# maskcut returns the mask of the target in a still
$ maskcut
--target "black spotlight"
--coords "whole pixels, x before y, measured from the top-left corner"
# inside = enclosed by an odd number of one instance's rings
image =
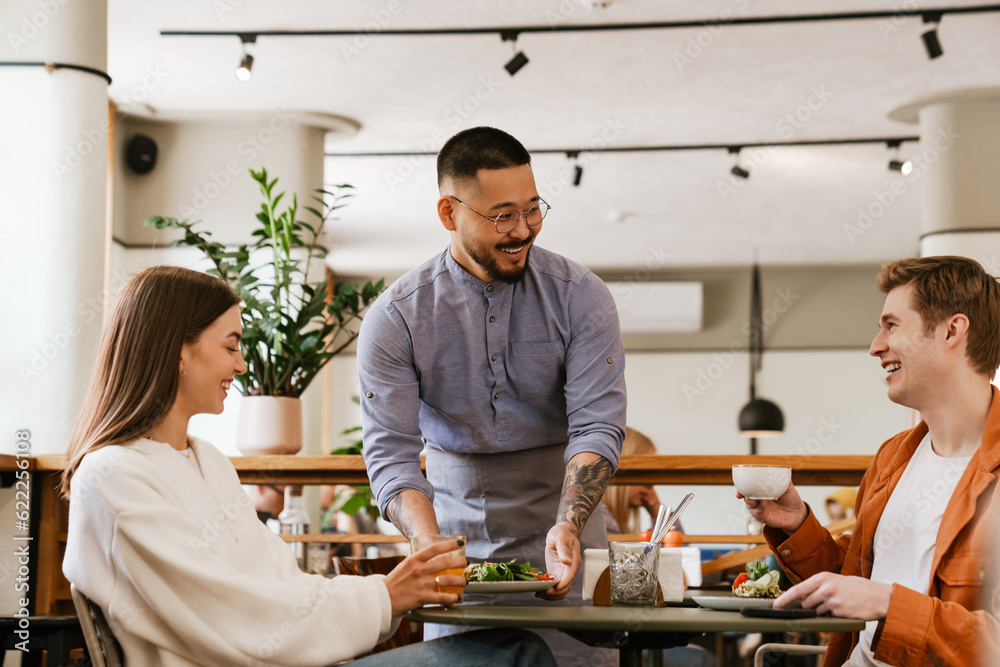
[[[921,36],[929,59],[934,59],[944,54],[940,44],[936,28],[935,28],[921,34]]]
[[[738,165],[734,165],[731,170],[732,174],[740,178],[746,179],[750,177],[750,172],[746,169],[743,168]]]
[[[530,61],[528,59],[522,51],[518,51],[513,57],[512,59],[505,64],[505,68],[512,77],[525,65]]]
[[[574,171],[573,185],[577,188],[580,184],[582,179],[583,167],[579,165],[576,165]]]
[[[908,160],[904,161],[895,159],[889,161],[889,170],[899,172],[905,175],[912,173],[913,166],[912,162]]]

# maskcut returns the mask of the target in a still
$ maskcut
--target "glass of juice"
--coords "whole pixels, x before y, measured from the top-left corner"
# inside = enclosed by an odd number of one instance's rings
[[[440,535],[422,535],[410,537],[411,554],[421,550],[436,543],[450,541],[458,541],[461,546],[447,555],[464,557],[466,552],[465,546],[466,542],[466,535],[458,534],[444,534]],[[439,586],[437,590],[442,593],[458,595],[460,603],[463,599],[463,586]],[[436,576],[451,574],[461,576],[464,568],[450,568],[435,573]]]

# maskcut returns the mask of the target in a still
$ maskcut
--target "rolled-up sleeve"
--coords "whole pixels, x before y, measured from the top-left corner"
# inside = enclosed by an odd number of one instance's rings
[[[591,273],[587,273],[573,292],[569,304],[569,312],[572,335],[567,349],[565,394],[569,431],[569,438],[565,456],[565,461],[582,452],[592,452],[606,458],[617,471],[624,436],[626,416],[625,358],[617,310],[610,292],[601,280]]]
[[[433,500],[433,488],[420,471],[420,456],[423,446],[419,422],[420,398],[419,379],[414,365],[411,340],[406,325],[388,300],[379,300],[364,317],[358,340],[358,363],[362,410],[363,448],[367,470],[379,509],[385,517],[387,503],[402,490],[417,489]]]

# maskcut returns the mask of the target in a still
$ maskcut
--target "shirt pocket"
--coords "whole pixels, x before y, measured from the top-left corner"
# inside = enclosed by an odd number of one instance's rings
[[[972,550],[944,557],[939,567],[937,575],[944,585],[951,589],[954,594],[961,595],[968,595],[986,584],[986,580],[990,574],[987,570],[987,563],[990,562],[985,553],[977,550]],[[942,590],[942,598],[948,601],[952,596]]]
[[[547,396],[562,393],[565,383],[565,348],[562,341],[537,342],[515,342],[511,342],[511,354],[515,376],[516,389],[519,395],[527,397]]]

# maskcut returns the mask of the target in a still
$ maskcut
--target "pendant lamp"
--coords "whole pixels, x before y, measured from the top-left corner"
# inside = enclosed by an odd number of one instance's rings
[[[756,438],[776,436],[782,434],[784,427],[784,419],[781,409],[771,401],[756,396],[756,374],[761,368],[763,352],[763,329],[759,265],[755,262],[753,267],[750,314],[750,337],[749,344],[750,370],[749,401],[742,409],[739,416],[739,426],[741,435],[751,438],[751,454],[756,454]]]

